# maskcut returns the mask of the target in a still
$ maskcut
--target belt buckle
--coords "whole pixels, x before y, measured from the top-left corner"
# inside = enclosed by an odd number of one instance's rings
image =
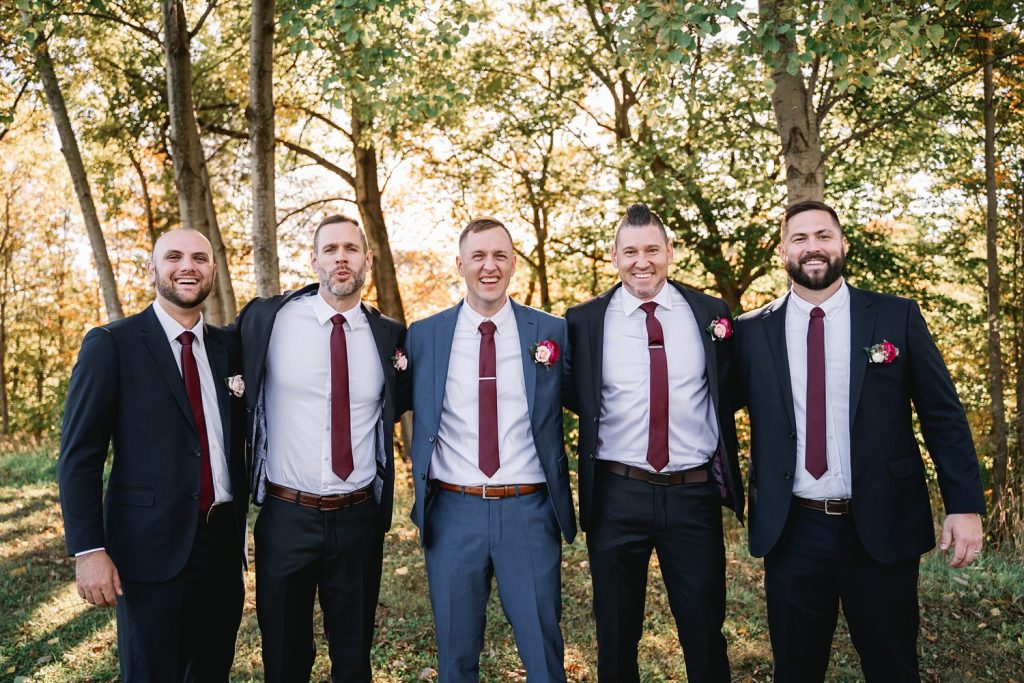
[[[843,504],[845,501],[841,499],[824,499],[824,511],[826,515],[836,516],[840,516],[844,514],[844,512],[834,511],[830,510],[829,503]]]
[[[493,500],[500,499],[500,496],[488,496],[487,494],[488,484],[483,484],[481,488],[481,495],[482,499]],[[497,485],[492,485],[492,489],[498,487]]]
[[[652,472],[648,472],[648,483],[659,486],[669,486],[672,482],[672,473]]]

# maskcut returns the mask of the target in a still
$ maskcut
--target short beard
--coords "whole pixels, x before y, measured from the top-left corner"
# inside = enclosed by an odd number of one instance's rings
[[[353,273],[352,280],[346,283],[341,283],[335,284],[332,279],[332,274],[326,271],[319,271],[320,285],[334,296],[340,298],[348,297],[360,291],[365,284],[366,276],[366,266]]]
[[[843,274],[845,267],[845,252],[842,252],[833,260],[820,253],[803,256],[804,261],[814,258],[820,258],[825,259],[828,265],[825,272],[816,278],[808,275],[801,269],[801,262],[786,261],[786,270],[793,282],[807,289],[816,291],[826,289],[838,280]]]
[[[169,279],[158,277],[156,279],[156,288],[161,297],[178,307],[184,309],[192,309],[200,307],[212,290],[213,283],[212,279],[207,282],[205,287],[201,288],[197,293],[195,297],[190,301],[181,298],[175,290],[173,282]]]

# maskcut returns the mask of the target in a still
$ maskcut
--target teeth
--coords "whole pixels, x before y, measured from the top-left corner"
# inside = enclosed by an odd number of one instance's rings
[[[180,284],[196,284],[198,280],[192,279],[179,279],[177,282]]]

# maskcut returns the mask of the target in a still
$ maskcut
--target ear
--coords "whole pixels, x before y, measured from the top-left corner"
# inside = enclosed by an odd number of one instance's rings
[[[372,269],[373,259],[373,250],[367,250],[366,255],[366,267]]]
[[[618,269],[617,258],[617,253],[616,244],[613,242],[609,248],[609,254],[612,266]]]
[[[456,255],[455,259],[458,272],[459,272],[460,276],[465,277],[465,271],[464,273],[463,263],[460,255]]]

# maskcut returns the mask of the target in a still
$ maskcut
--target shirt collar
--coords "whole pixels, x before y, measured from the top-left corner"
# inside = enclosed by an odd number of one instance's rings
[[[318,291],[315,291],[310,294],[313,298],[313,308],[319,324],[324,325],[331,321],[331,318],[339,312],[335,309],[320,295]],[[353,307],[347,310],[340,312],[343,315],[351,331],[357,329],[366,323],[366,318],[362,308],[362,302],[360,298]]]
[[[817,305],[825,314],[826,320],[832,320],[846,308],[849,301],[849,289],[843,278],[841,284],[837,291],[824,302]],[[790,302],[794,307],[795,311],[804,316],[808,316],[815,305],[801,298],[791,287],[790,294]]]
[[[177,341],[177,337],[184,331],[191,331],[195,336],[196,341],[202,346],[204,341],[204,320],[201,312],[199,319],[194,327],[190,328],[186,328],[173,318],[168,312],[164,310],[159,300],[155,300],[152,306],[157,318],[167,337],[169,342],[173,341]]]
[[[510,324],[514,324],[514,315],[510,301],[510,298],[506,296],[505,302],[501,309],[492,316],[486,317],[481,315],[477,312],[464,300],[460,310],[460,319],[471,325],[475,331],[484,320],[490,320],[496,325],[496,334],[501,334],[503,328]]]
[[[628,317],[643,305],[645,302],[632,294],[624,286],[619,289],[621,302],[624,314]],[[667,310],[672,310],[672,285],[666,280],[660,290],[651,300]]]

